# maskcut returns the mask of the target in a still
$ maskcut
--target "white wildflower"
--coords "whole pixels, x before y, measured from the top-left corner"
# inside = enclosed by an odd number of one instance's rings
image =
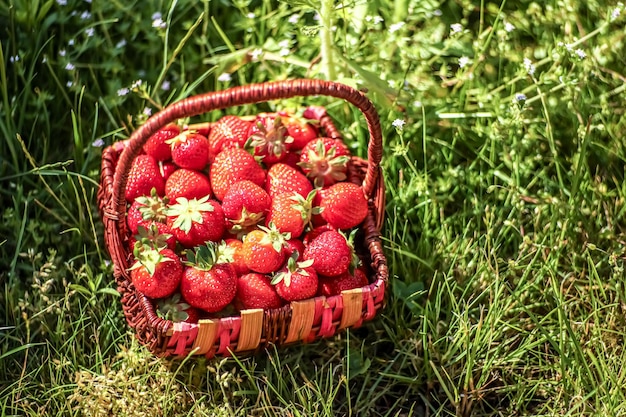
[[[521,102],[527,100],[527,96],[525,94],[521,93],[516,93],[513,100],[515,102]]]
[[[127,42],[124,38],[116,43],[115,48],[117,49],[124,48],[122,47],[126,46]]]
[[[135,89],[139,88],[142,84],[142,80],[140,79],[135,81],[131,84],[131,89]]]
[[[434,16],[435,16],[439,17],[443,15],[443,12],[439,9],[437,9],[433,12]]]
[[[144,115],[149,116],[152,114],[152,109],[148,107],[145,107],[142,112]]]
[[[398,22],[391,25],[390,25],[389,29],[389,33],[393,33],[401,29],[405,24],[404,22]]]
[[[256,48],[250,52],[250,56],[253,61],[258,61],[260,57],[263,53],[263,50],[260,48]]]
[[[396,119],[392,122],[392,126],[398,130],[402,130],[404,126],[407,123],[402,119]]]
[[[69,88],[73,86],[74,86],[74,82],[72,81],[67,81],[66,86]]]
[[[88,37],[92,37],[94,35],[95,31],[95,29],[93,28],[87,28],[85,31],[85,32]]]
[[[249,13],[245,16],[249,19],[254,19],[256,17],[255,13],[251,12]]]
[[[288,21],[289,23],[294,24],[298,23],[300,16],[297,14],[293,14],[289,17]]]
[[[373,17],[373,22],[375,25],[384,22],[384,20],[381,16],[377,15]]]
[[[81,20],[86,20],[90,19],[92,15],[91,14],[89,11],[83,11],[80,16]]]
[[[524,58],[523,63],[524,66],[528,74],[532,76],[534,75],[536,69],[535,66],[529,58]]]
[[[12,63],[18,62],[20,59],[19,55],[9,56],[9,61]]]
[[[579,48],[580,49],[576,49],[575,53],[581,60],[587,57],[586,53],[583,50]]]
[[[102,138],[98,138],[92,142],[92,146],[95,147],[101,147],[105,145],[105,143],[103,139]]]
[[[614,8],[611,14],[611,21],[613,21],[620,17],[621,12],[620,7],[615,7],[617,8]]]
[[[232,78],[231,74],[227,73],[222,73],[217,79],[218,81],[223,82],[228,82],[232,80]]]
[[[68,46],[73,46],[75,44],[75,40],[74,39],[70,39],[68,42]]]
[[[117,95],[120,96],[124,96],[128,94],[130,90],[127,88],[121,88],[117,90]]]
[[[455,23],[451,25],[450,24],[451,34],[455,34],[460,32],[463,30],[463,26],[459,23]]]
[[[56,3],[60,6],[66,6],[67,4],[67,0],[56,0]]]
[[[509,33],[515,30],[515,26],[509,22],[506,22],[505,20],[504,27],[505,31]]]
[[[75,66],[71,63],[67,63],[64,68],[68,71],[71,71],[75,69]]]
[[[161,89],[164,91],[169,91],[171,87],[171,85],[170,81],[166,80],[164,80],[161,85]]]
[[[458,63],[459,67],[462,68],[463,68],[469,64],[471,64],[471,59],[465,56],[463,56],[459,58]]]

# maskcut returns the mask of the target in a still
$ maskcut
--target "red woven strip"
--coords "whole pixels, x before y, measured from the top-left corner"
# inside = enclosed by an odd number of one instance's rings
[[[238,339],[241,324],[240,317],[230,317],[221,319],[220,322],[219,336],[220,342],[217,354],[225,355],[229,355],[228,347],[235,341]]]
[[[198,331],[198,325],[184,322],[178,322],[174,324],[173,333],[167,345],[168,351],[171,351],[174,355],[181,356],[185,355],[186,347],[195,341]],[[172,352],[172,348],[174,348]]]
[[[367,287],[363,288],[364,306],[365,310],[365,314],[362,320],[368,321],[374,318],[376,314],[376,309],[372,292],[372,285],[368,285]],[[360,327],[362,319],[358,324]],[[359,326],[354,325],[357,327]]]
[[[333,296],[326,299],[327,304],[324,309],[322,313],[322,319],[319,330],[318,335],[321,337],[332,337],[335,333],[335,326],[333,326],[333,318],[335,311],[335,309],[339,310],[339,316],[343,307],[343,302],[342,297],[338,296]]]

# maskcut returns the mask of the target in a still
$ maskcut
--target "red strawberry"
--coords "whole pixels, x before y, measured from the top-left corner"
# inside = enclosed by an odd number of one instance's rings
[[[166,213],[168,199],[159,197],[156,192],[156,189],[152,189],[150,195],[137,197],[132,203],[127,212],[127,223],[131,232],[134,234],[138,234],[138,226],[141,225],[145,226],[154,221],[163,223],[166,219]]]
[[[364,220],[367,215],[368,209],[368,203],[361,187],[355,184],[347,182],[341,182],[333,185],[324,191],[320,203],[321,215],[329,224],[338,229],[349,229],[358,225]]]
[[[208,162],[209,154],[209,144],[207,138],[197,133],[186,131],[167,141],[172,146],[172,159],[175,164],[181,168],[197,170],[202,170]]]
[[[319,276],[319,294],[327,297],[330,296],[340,294],[342,291],[359,288],[366,286],[369,282],[366,274],[362,268],[356,268],[353,275],[348,272],[346,272],[338,276],[334,277]]]
[[[193,199],[189,200],[183,197],[176,199],[176,204],[171,205],[167,211],[167,223],[175,237],[183,246],[188,248],[204,244],[208,241],[219,241],[224,233],[225,227],[225,220],[223,211],[220,204],[216,201],[210,200],[206,196],[201,199]]]
[[[244,180],[249,180],[258,185],[263,187],[265,180],[265,172],[253,156],[244,150],[239,148],[228,148],[219,153],[210,168],[210,179],[214,194],[218,200],[222,201],[230,186],[237,182]]]
[[[137,241],[151,246],[158,249],[167,248],[174,251],[176,247],[176,239],[173,234],[171,229],[167,224],[154,221],[152,221],[145,225],[139,225],[137,234],[136,234],[129,239],[129,248],[134,248]]]
[[[182,301],[180,293],[177,293],[166,299],[159,300],[156,311],[159,317],[174,322],[178,322],[197,323],[200,317],[200,311],[197,309]]]
[[[313,297],[317,293],[318,285],[318,277],[316,272],[311,266],[314,262],[311,260],[296,262],[296,256],[291,256],[288,261],[288,264],[277,273],[272,280],[272,284],[276,285],[276,291],[280,297],[288,301],[295,301],[307,299]]]
[[[352,245],[345,236],[334,230],[330,230],[322,233],[311,241],[305,248],[304,255],[304,259],[309,260],[313,260],[313,267],[319,275],[332,276],[337,276],[343,274],[358,262],[358,258],[355,254]]]
[[[303,238],[302,241],[305,247],[309,245],[312,241],[314,239],[321,234],[327,231],[332,230],[336,230],[335,228],[328,224],[324,224],[324,225],[319,226],[306,233]]]
[[[303,255],[305,247],[303,242],[298,239],[290,239],[285,241],[284,249],[285,257],[288,258],[292,256],[294,252],[298,253],[297,261],[303,260]]]
[[[220,244],[217,249],[218,263],[231,263],[233,266],[238,276],[248,273],[249,269],[245,263],[243,255],[243,242],[237,239],[231,238],[232,239],[227,239]]]
[[[318,137],[318,131],[312,124],[307,122],[305,119],[295,116],[288,116],[282,118],[287,129],[288,135],[293,138],[290,149],[291,151],[300,150],[309,142],[317,137]]]
[[[274,195],[268,217],[265,224],[273,223],[280,232],[285,233],[289,232],[292,238],[297,238],[303,233],[304,229],[309,223],[313,213],[319,213],[319,208],[313,208],[313,201],[316,191],[312,190],[306,198],[296,193],[285,193]]]
[[[178,288],[181,278],[183,270],[182,263],[176,254],[171,249],[155,249],[139,244],[135,248],[135,256],[136,262],[131,268],[131,280],[136,289],[148,297],[153,298],[163,298],[169,296]]]
[[[265,183],[265,188],[272,199],[276,194],[287,193],[297,193],[306,198],[313,188],[310,182],[301,171],[288,165],[281,163],[276,163],[269,168]]]
[[[133,162],[129,173],[125,191],[125,197],[127,201],[132,202],[138,197],[151,194],[151,190],[155,187],[157,195],[164,196],[165,182],[160,174],[157,161],[151,155],[138,155]]]
[[[209,162],[212,163],[214,159],[223,149],[236,147],[243,148],[248,137],[248,131],[251,125],[249,121],[244,120],[237,116],[231,115],[227,115],[220,118],[212,127],[208,139],[210,148],[209,157]]]
[[[310,141],[302,150],[299,165],[304,173],[313,181],[316,187],[328,186],[346,179],[347,165],[350,160],[350,153],[346,145],[341,140],[325,137]]]
[[[260,157],[265,164],[271,164],[281,160],[285,157],[290,148],[293,138],[289,136],[287,129],[283,123],[281,116],[270,114],[260,114],[257,118],[248,131],[248,139],[245,146],[254,149],[254,155]]]
[[[254,308],[269,309],[280,308],[284,303],[277,293],[275,286],[271,284],[270,276],[257,273],[249,273],[239,277],[237,283],[237,292],[236,299],[240,309],[256,309]]]
[[[159,170],[164,180],[167,181],[167,180],[172,173],[178,169],[178,167],[172,162],[167,162],[159,161]]]
[[[249,180],[244,180],[236,183],[231,186],[226,193],[222,202],[222,206],[226,218],[235,230],[233,231],[238,231],[254,225],[261,221],[268,213],[271,203],[270,197],[263,188]]]
[[[267,273],[275,272],[281,267],[285,257],[283,249],[286,240],[291,236],[282,234],[271,224],[269,229],[260,225],[258,229],[252,231],[244,237],[242,249],[244,260],[248,268],[254,272]]]
[[[150,137],[143,146],[143,149],[145,153],[152,156],[158,161],[165,161],[171,159],[172,155],[171,150],[171,146],[166,142],[180,134],[180,127],[176,124],[171,123],[162,128]]]
[[[165,193],[170,200],[172,201],[180,197],[184,197],[188,199],[198,198],[202,198],[207,196],[211,196],[211,186],[208,177],[204,174],[197,171],[182,168],[176,170],[170,175],[165,184]]]
[[[195,252],[191,250],[186,251],[187,259],[186,264],[180,284],[180,291],[185,301],[192,306],[211,313],[218,312],[227,306],[234,299],[236,292],[237,277],[233,265],[226,263],[216,263],[215,244],[209,244],[198,247]]]

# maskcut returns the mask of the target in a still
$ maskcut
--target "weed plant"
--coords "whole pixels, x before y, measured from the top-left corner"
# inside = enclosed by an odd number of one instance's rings
[[[498,1],[437,0],[232,0],[111,1],[105,0],[7,0],[0,7],[0,415],[169,416],[365,416],[626,415],[626,293],[624,280],[626,188],[625,184],[626,10],[622,3],[597,0]],[[331,79],[365,90],[380,114],[384,133],[383,173],[387,191],[386,218],[382,234],[391,273],[387,306],[372,323],[308,345],[276,349],[245,359],[167,361],[157,359],[136,342],[123,317],[95,205],[102,148],[125,138],[154,112],[183,97],[238,85],[300,77]],[[339,101],[311,98],[232,109],[201,116],[212,121],[224,113],[247,113],[279,106],[327,105],[355,155],[366,156],[367,130],[358,111]]]

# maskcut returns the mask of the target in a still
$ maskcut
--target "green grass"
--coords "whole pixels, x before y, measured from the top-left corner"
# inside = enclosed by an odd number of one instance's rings
[[[625,143],[624,5],[609,1],[551,0],[544,2],[500,2],[384,0],[368,1],[103,1],[12,1],[0,5],[0,400],[0,415],[171,415],[244,416],[573,415],[626,416],[626,291],[624,273],[626,233]],[[385,136],[383,170],[388,195],[383,237],[391,274],[387,307],[373,322],[330,339],[236,360],[158,360],[136,343],[122,315],[96,207],[101,145],[124,139],[152,113],[179,98],[236,85],[298,77],[328,78],[366,89],[380,114]],[[343,103],[316,97],[306,103],[327,105],[356,155],[366,156],[367,130],[358,112]],[[242,113],[273,107],[275,103],[227,110]],[[160,11],[165,28],[153,27],[154,13]],[[391,125],[396,118],[407,122],[401,129]],[[298,105],[301,99],[279,104]]]

